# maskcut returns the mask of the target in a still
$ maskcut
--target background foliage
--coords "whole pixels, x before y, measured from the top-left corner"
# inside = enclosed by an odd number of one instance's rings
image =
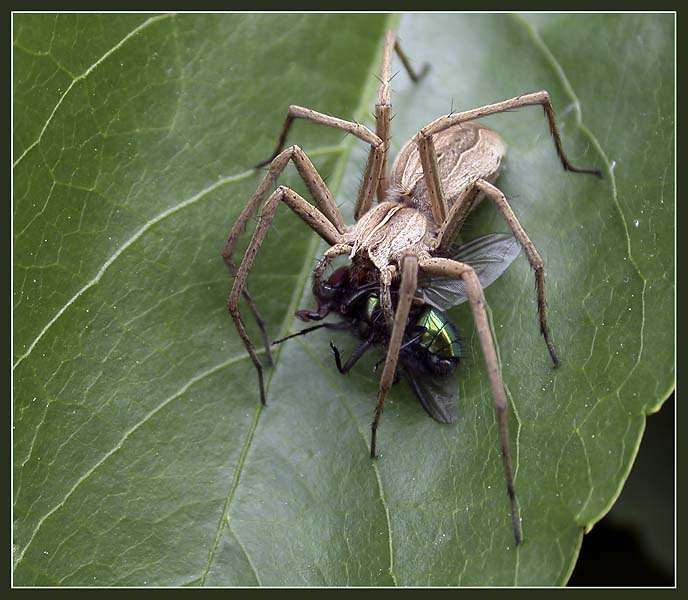
[[[202,15],[21,15],[14,16],[14,584],[22,585],[535,585],[564,583],[573,568],[583,533],[611,507],[630,469],[648,414],[657,410],[673,386],[673,21],[670,15],[547,16],[481,15]],[[367,455],[368,433],[377,382],[372,354],[345,379],[333,368],[326,335],[312,335],[281,347],[269,381],[268,409],[259,407],[255,373],[223,307],[231,280],[219,255],[226,233],[261,177],[249,167],[269,155],[290,102],[358,121],[370,118],[383,31],[395,25],[414,64],[431,63],[429,76],[414,87],[402,71],[394,80],[394,149],[427,121],[450,110],[471,107],[540,89],[549,89],[572,161],[605,169],[604,180],[561,172],[540,110],[531,108],[489,119],[509,144],[508,162],[499,183],[546,261],[551,325],[564,364],[554,372],[536,327],[532,273],[523,257],[487,292],[511,407],[510,424],[526,543],[514,549],[491,401],[470,314],[463,306],[451,313],[465,341],[459,423],[445,428],[428,419],[403,383],[394,389],[380,428],[381,458],[372,465]],[[267,239],[249,283],[275,338],[294,329],[293,310],[313,304],[305,286],[320,244],[285,208]],[[349,219],[366,148],[336,131],[299,123],[291,137],[313,157]],[[486,204],[467,227],[466,237],[506,228]],[[353,342],[343,333],[337,342],[348,349]],[[283,180],[303,191],[292,174]]]

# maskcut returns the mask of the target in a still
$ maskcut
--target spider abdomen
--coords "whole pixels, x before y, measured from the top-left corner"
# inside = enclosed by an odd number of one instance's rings
[[[460,123],[432,136],[442,188],[448,209],[452,206],[461,193],[472,188],[476,180],[483,179],[492,183],[497,179],[503,158],[506,153],[506,144],[497,133],[477,123]],[[423,175],[423,170],[417,142],[415,136],[405,143],[398,154],[391,169],[388,199],[398,201],[414,207],[428,215],[432,215],[431,203]],[[475,199],[468,203],[472,209],[479,199],[475,192]]]

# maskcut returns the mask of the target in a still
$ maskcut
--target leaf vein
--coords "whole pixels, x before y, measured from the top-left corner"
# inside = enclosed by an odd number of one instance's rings
[[[124,45],[130,39],[152,24],[167,18],[174,17],[174,14],[170,14],[159,15],[151,17],[135,28],[125,36],[116,44],[106,52],[80,75],[75,77],[58,100],[55,106],[48,117],[36,140],[29,145],[14,163],[13,167],[16,167],[32,149],[38,145],[57,111],[66,97],[77,82],[83,80],[101,64]]]
[[[106,453],[78,479],[67,492],[62,500],[40,518],[23,549],[17,558],[17,565],[21,560],[45,521],[62,507],[77,489],[99,468],[113,455],[122,448],[128,438],[165,407],[185,393],[191,386],[231,365],[248,358],[248,354],[242,354],[209,368],[192,378],[175,393],[159,403],[156,407],[143,416],[141,420],[125,431],[118,443]]]
[[[163,211],[149,220],[143,225],[121,245],[115,251],[103,264],[96,274],[64,304],[43,328],[29,346],[25,353],[19,357],[13,366],[14,369],[25,359],[29,356],[35,347],[49,329],[75,301],[89,289],[97,284],[108,269],[121,255],[144,235],[151,228],[175,213],[196,203],[213,191],[227,184],[242,180],[251,176],[254,172],[250,170],[239,174],[225,177],[213,183],[193,196]]]

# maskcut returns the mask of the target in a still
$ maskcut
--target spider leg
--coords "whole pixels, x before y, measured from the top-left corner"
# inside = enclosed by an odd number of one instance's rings
[[[242,293],[243,296],[246,301],[250,311],[259,328],[264,347],[266,350],[266,358],[268,366],[274,366],[272,354],[269,350],[270,344],[266,323],[259,311],[247,288],[245,288]]]
[[[554,366],[558,366],[559,360],[551,338],[546,312],[546,306],[544,286],[544,263],[539,253],[515,215],[502,191],[487,181],[479,180],[475,184],[485,195],[493,201],[516,237],[524,251],[529,263],[535,274],[535,278],[538,314],[540,323],[540,328]]]
[[[429,64],[425,63],[419,72],[416,72],[411,65],[407,56],[401,48],[398,39],[395,39],[394,45],[394,49],[399,57],[411,80],[415,83],[417,83],[426,75],[430,68]]]
[[[272,354],[269,349],[270,347],[270,343],[266,323],[259,311],[256,304],[247,288],[244,288],[242,294],[259,328],[263,342],[264,347],[266,350],[266,357],[268,366],[273,366]],[[237,269],[231,258],[226,258],[225,260],[232,274],[236,276]]]
[[[290,160],[293,162],[321,212],[325,214],[330,222],[334,225],[339,233],[343,233],[346,228],[342,215],[325,183],[308,157],[300,147],[294,145],[279,153],[272,161],[266,174],[251,198],[233,226],[223,249],[222,255],[226,262],[230,261],[239,238],[244,231],[248,222],[252,217],[263,199],[287,165]]]
[[[323,213],[292,190],[284,186],[279,186],[270,196],[262,208],[256,229],[250,241],[236,275],[228,300],[228,309],[248,353],[257,370],[262,404],[266,403],[262,366],[247,332],[238,308],[240,298],[246,285],[247,276],[254,262],[259,249],[265,238],[279,204],[283,201],[313,230],[331,245],[339,243],[341,239],[341,235],[329,219]]]
[[[535,274],[537,304],[540,328],[554,366],[558,366],[559,360],[552,341],[546,314],[546,305],[544,287],[544,263],[538,251],[515,215],[502,191],[491,183],[483,179],[479,179],[456,199],[438,233],[435,243],[436,250],[442,251],[448,248],[474,205],[476,197],[483,195],[493,201],[496,207],[505,220],[523,249],[531,267]]]
[[[336,244],[327,250],[319,261],[314,270],[312,276],[312,289],[315,296],[318,297],[320,292],[322,277],[325,271],[329,266],[335,257],[351,253],[352,247],[348,244],[341,243],[343,244]]]
[[[312,163],[305,153],[297,146],[292,146],[275,158],[262,181],[233,226],[222,251],[222,256],[233,275],[237,275],[237,268],[233,260],[233,255],[237,242],[268,191],[291,160],[295,165],[320,210],[336,228],[339,233],[345,232],[346,227],[343,218],[329,190]],[[270,343],[265,323],[247,289],[245,287],[242,294],[247,302],[248,306],[260,329],[268,364],[272,366],[272,358],[270,348]]]
[[[376,105],[375,106],[376,134],[383,142],[383,151],[382,162],[377,189],[377,200],[382,203],[388,185],[387,166],[391,127],[391,81],[393,77],[391,73],[392,55],[395,50],[411,80],[416,84],[427,72],[430,66],[425,64],[419,73],[415,72],[410,63],[408,58],[401,48],[398,40],[394,31],[388,31],[384,39],[383,54]],[[357,217],[367,211],[364,210],[356,213]]]
[[[276,147],[271,157],[257,164],[256,168],[266,165],[277,156],[285,145],[290,130],[295,119],[300,118],[319,124],[345,131],[354,135],[371,146],[362,186],[357,199],[355,214],[357,219],[371,208],[373,196],[377,190],[378,200],[382,201],[387,183],[386,167],[388,146],[390,137],[391,109],[391,70],[392,52],[396,51],[413,82],[418,82],[428,70],[428,64],[417,74],[411,66],[408,58],[401,48],[394,32],[389,30],[385,36],[380,80],[375,111],[376,125],[376,135],[366,127],[357,123],[330,116],[307,108],[294,105],[289,106]]]
[[[380,271],[380,301],[386,323],[387,323],[387,328],[391,333],[394,321],[394,313],[391,295],[391,286],[393,278],[397,270],[394,265],[389,265]]]
[[[450,247],[465,221],[470,213],[477,204],[480,194],[478,188],[473,184],[464,189],[454,201],[447,213],[438,231],[434,244],[435,251],[445,251]]]
[[[466,111],[443,116],[436,119],[427,125],[417,134],[416,139],[428,138],[433,135],[460,123],[471,121],[494,114],[505,112],[524,106],[541,105],[547,118],[551,135],[555,144],[557,154],[564,169],[573,172],[591,174],[601,176],[600,169],[578,168],[571,164],[563,148],[556,122],[555,115],[548,92],[543,90],[538,92],[526,94]]]
[[[383,142],[382,151],[381,167],[376,189],[378,202],[382,202],[387,188],[387,162],[389,147],[391,127],[391,68],[392,56],[396,41],[396,34],[392,31],[388,31],[385,35],[380,77],[375,108],[376,134]],[[357,209],[357,218],[359,212]]]
[[[401,261],[401,279],[398,302],[388,347],[385,363],[381,377],[374,419],[371,425],[371,458],[376,458],[376,435],[386,396],[394,381],[401,346],[406,328],[409,313],[417,286],[418,260],[417,256],[412,254],[406,254]]]
[[[437,225],[441,224],[445,221],[447,212],[447,205],[442,186],[435,148],[432,139],[432,135],[421,135],[420,132],[417,136],[417,144],[422,166],[423,174],[431,204],[432,214]]]
[[[578,168],[571,164],[563,148],[556,122],[555,115],[548,92],[543,91],[526,94],[503,101],[487,105],[471,110],[445,115],[431,122],[420,130],[414,138],[417,145],[423,170],[423,174],[431,204],[433,216],[438,226],[445,221],[448,210],[447,203],[443,191],[437,160],[437,156],[432,136],[454,126],[495,114],[505,112],[524,106],[541,105],[544,110],[559,159],[564,169],[571,172],[592,174],[601,177],[600,169]]]
[[[280,154],[280,150],[284,147],[289,130],[295,118],[301,118],[319,124],[348,132],[357,137],[371,146],[361,186],[358,195],[355,214],[357,219],[369,209],[372,204],[372,198],[376,189],[382,166],[384,147],[383,141],[366,126],[334,117],[303,107],[292,105],[288,108],[287,115],[275,150],[270,158],[258,164],[255,168],[261,167],[276,159]]]
[[[498,423],[507,490],[510,502],[515,541],[517,545],[523,540],[513,477],[513,471],[509,441],[509,437],[507,417],[507,401],[496,352],[487,316],[483,291],[477,276],[474,271],[469,265],[448,259],[440,258],[431,258],[421,261],[419,266],[421,270],[430,274],[441,275],[463,280],[466,284],[469,299],[488,372]]]

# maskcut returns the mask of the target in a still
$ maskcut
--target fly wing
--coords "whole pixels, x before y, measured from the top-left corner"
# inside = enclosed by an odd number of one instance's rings
[[[459,393],[459,379],[455,371],[445,376],[428,376],[417,373],[407,366],[402,364],[402,371],[412,389],[426,411],[432,418],[441,423],[453,423],[458,419],[457,408]]]
[[[468,264],[473,267],[483,288],[487,287],[497,279],[511,264],[521,251],[520,245],[514,236],[510,234],[495,233],[480,236],[455,248],[449,257],[454,260]],[[465,281],[441,276],[422,278],[419,284],[419,293],[424,302],[432,305],[441,310],[445,310],[464,302],[468,299]]]

